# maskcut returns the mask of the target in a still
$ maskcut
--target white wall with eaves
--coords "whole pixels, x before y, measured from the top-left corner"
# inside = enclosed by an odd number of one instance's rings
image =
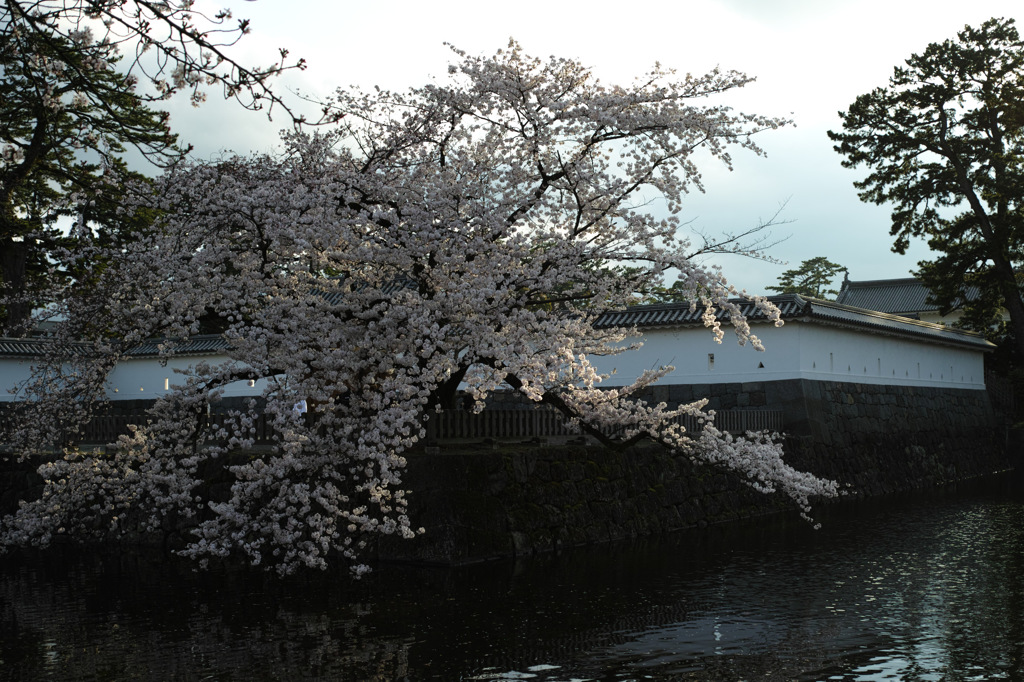
[[[106,386],[108,399],[117,400],[153,400],[167,394],[174,386],[185,384],[186,376],[174,370],[186,370],[197,363],[204,362],[215,365],[227,360],[226,356],[205,355],[170,358],[164,365],[156,357],[136,357],[121,361],[110,374]],[[25,397],[19,389],[31,376],[36,359],[21,357],[0,357],[0,402],[11,402]],[[225,386],[223,397],[256,396],[261,395],[266,387],[266,380],[258,380],[251,385],[248,381],[235,382]]]
[[[203,361],[214,367],[228,360],[227,356],[205,355],[197,356],[174,357],[167,360],[166,365],[162,365],[159,359],[154,357],[139,357],[129,358],[118,363],[108,377],[107,386],[108,397],[114,400],[155,399],[167,394],[177,385],[185,385],[187,376],[175,370],[187,371],[198,363]],[[266,387],[266,380],[259,380],[250,385],[249,381],[237,381],[224,387],[223,397],[255,396],[261,395]]]
[[[740,348],[729,326],[722,344],[716,344],[710,332],[702,327],[653,329],[646,331],[643,348],[613,356],[589,358],[599,371],[613,374],[602,386],[629,385],[645,370],[673,364],[676,368],[662,383],[724,383],[783,380],[796,378],[878,384],[984,389],[983,350],[942,345],[904,337],[889,336],[810,322],[790,321],[780,328],[754,324],[753,329],[765,344],[765,352],[757,352],[748,344]],[[108,396],[114,400],[156,399],[185,379],[173,370],[204,361],[215,364],[227,358],[218,356],[174,357],[164,367],[155,357],[134,358],[123,361],[112,371],[107,384]],[[25,358],[0,357],[0,403],[20,398],[9,390],[28,378],[33,361]],[[226,388],[225,397],[261,395],[265,387],[265,379],[250,386],[248,382],[236,382]]]
[[[591,357],[591,362],[602,372],[614,374],[601,385],[618,386],[630,384],[646,369],[655,369],[666,364],[676,367],[661,383],[724,383],[808,379],[894,385],[948,387],[974,389],[984,389],[984,352],[980,349],[936,344],[925,340],[877,334],[858,329],[829,326],[813,322],[789,321],[781,329],[768,325],[753,325],[753,330],[766,347],[763,352],[755,351],[749,343],[741,348],[729,327],[721,344],[716,344],[709,331],[702,327],[647,329],[642,339],[645,346],[615,356]]]

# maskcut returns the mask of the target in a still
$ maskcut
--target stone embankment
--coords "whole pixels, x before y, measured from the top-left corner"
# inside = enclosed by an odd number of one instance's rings
[[[618,454],[593,445],[488,444],[476,443],[409,453],[405,485],[411,492],[409,513],[414,526],[425,526],[428,532],[412,541],[386,540],[377,545],[378,558],[449,564],[458,564],[663,533],[782,511],[793,513],[795,507],[780,495],[766,496],[751,489],[740,477],[691,461],[688,456],[649,446]],[[901,387],[798,380],[742,384],[656,387],[653,398],[673,404],[711,395],[710,409],[770,408],[784,411],[786,460],[795,467],[840,482],[851,497],[876,496],[930,487],[989,474],[1009,467],[1006,429],[997,423],[984,391]],[[11,513],[20,499],[41,493],[41,481],[28,464],[0,461],[0,513]],[[229,484],[222,470],[211,486],[225,489]],[[180,529],[165,529],[180,542]]]
[[[795,509],[781,494],[766,496],[751,489],[741,478],[658,448],[640,448],[620,454],[596,446],[564,445],[547,447],[501,445],[436,453],[410,453],[407,477],[413,523],[425,525],[429,532],[412,541],[385,541],[378,546],[381,558],[445,563],[463,563],[667,532]],[[795,380],[744,384],[657,387],[653,398],[673,404],[711,395],[710,409],[767,406],[785,410],[787,461],[797,468],[840,482],[851,497],[877,496],[942,485],[1008,469],[1006,429],[997,424],[985,392]]]

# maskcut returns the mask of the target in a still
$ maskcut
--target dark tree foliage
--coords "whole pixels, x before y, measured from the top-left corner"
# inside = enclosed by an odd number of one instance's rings
[[[17,335],[29,331],[31,310],[48,302],[62,286],[74,280],[73,252],[77,239],[122,239],[146,222],[146,216],[119,215],[118,186],[141,176],[128,170],[123,156],[133,149],[160,167],[175,163],[185,152],[169,129],[166,113],[151,109],[148,104],[185,90],[196,105],[205,98],[205,87],[217,84],[250,109],[288,107],[269,88],[267,79],[287,68],[302,68],[302,62],[286,63],[287,52],[282,50],[279,63],[263,68],[246,68],[231,59],[224,51],[249,30],[245,20],[233,26],[226,11],[209,18],[195,11],[190,0],[151,2],[144,0],[3,0],[0,4],[0,287],[0,334]]]
[[[970,225],[977,219],[972,213],[965,213],[950,221],[948,229],[929,238],[929,245],[938,254],[933,260],[920,262],[916,276],[929,287],[932,301],[939,305],[941,313],[946,314],[955,309],[963,311],[956,325],[984,333],[995,342],[1008,342],[1011,325],[1004,320],[1004,313],[1010,307],[1005,305],[1002,290],[1002,279],[998,270],[990,265],[982,265],[989,261],[983,240],[972,237],[978,233],[977,227]],[[1010,252],[1018,291],[1021,283],[1020,267],[1021,255]]]
[[[784,271],[779,278],[777,286],[767,286],[767,290],[782,293],[793,293],[820,299],[833,300],[839,293],[837,289],[831,287],[838,274],[848,272],[846,267],[830,261],[824,257],[815,257],[802,262],[800,267]]]
[[[71,247],[73,237],[57,226],[58,219],[64,216],[98,229],[102,238],[111,238],[133,222],[117,217],[117,183],[136,175],[128,170],[122,157],[129,145],[156,159],[171,162],[182,152],[167,125],[166,114],[149,109],[139,100],[128,76],[115,70],[116,58],[108,48],[80,35],[73,39],[22,32],[0,43],[0,139],[4,156],[0,171],[0,276],[5,287],[4,323],[8,334],[23,332],[31,309],[45,301],[44,289],[57,286],[65,273],[59,251]]]
[[[888,85],[858,97],[846,112],[840,112],[844,130],[828,132],[846,167],[867,166],[871,174],[855,184],[863,201],[892,205],[893,251],[904,253],[912,237],[926,238],[938,257],[920,264],[920,277],[932,290],[935,302],[947,310],[964,305],[966,324],[987,330],[1001,308],[1009,312],[1009,330],[1018,358],[1024,358],[1024,308],[1018,278],[1024,245],[1024,172],[1024,46],[1012,19],[990,19],[977,28],[965,27],[955,39],[932,44],[895,69]],[[975,285],[982,295],[967,300],[967,288]]]

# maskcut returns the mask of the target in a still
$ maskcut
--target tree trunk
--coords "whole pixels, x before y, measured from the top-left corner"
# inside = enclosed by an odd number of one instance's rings
[[[20,336],[26,334],[33,306],[27,296],[26,268],[28,257],[28,245],[24,240],[17,241],[11,238],[5,238],[0,243],[0,278],[3,286],[2,295],[9,298],[3,305],[0,320],[0,332],[4,336]]]
[[[1005,307],[1010,318],[1010,324],[1014,337],[1014,343],[1015,365],[1024,366],[1024,301],[1022,301],[1021,294],[1013,268],[1009,263],[1005,263],[1002,268],[997,266],[1000,276],[1000,288]]]

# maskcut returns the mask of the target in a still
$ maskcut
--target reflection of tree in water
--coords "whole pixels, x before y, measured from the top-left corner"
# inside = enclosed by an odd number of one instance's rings
[[[970,673],[992,672],[994,661],[1008,674],[1019,677],[1024,671],[1024,536],[1024,507],[1016,503],[967,507],[943,536],[942,551],[932,563],[930,592],[940,594],[942,610],[941,618],[936,619],[935,638],[939,640],[941,649],[948,655],[949,669],[968,678]]]
[[[1015,672],[1020,676],[1024,671],[1024,532],[1009,533],[1006,541],[1009,560],[1005,566],[1004,575],[999,576],[1007,587],[1005,599],[1006,617],[1006,633],[1004,641],[1007,645],[1004,655],[1008,661],[1016,661],[1018,666]],[[1024,509],[1018,506],[1012,509],[1014,516],[1013,522],[1017,529],[1024,529]],[[991,551],[997,551],[992,546]]]
[[[636,633],[686,619],[695,605],[684,601],[662,602],[649,588],[670,557],[625,551],[595,555],[605,566],[553,556],[519,565],[521,572],[514,576],[507,565],[492,570],[455,572],[386,568],[350,593],[318,577],[301,586],[265,583],[263,576],[197,576],[179,574],[160,563],[103,560],[95,557],[68,557],[59,571],[35,562],[5,574],[0,585],[4,665],[22,676],[179,676],[185,671],[244,676],[272,669],[275,675],[300,678],[340,676],[344,679],[397,679],[416,669],[418,676],[442,676],[454,669],[511,668],[528,661],[572,658],[577,653],[627,645]]]
[[[335,615],[312,595],[290,593],[294,585],[274,585],[262,575],[209,576],[180,573],[164,565],[127,559],[116,561],[78,555],[50,565],[46,559],[17,560],[21,567],[3,571],[0,583],[0,672],[14,679],[175,679],[229,676],[233,679],[264,679],[268,674],[283,679],[391,679],[406,669],[408,642],[374,639],[374,647],[352,652],[350,644],[361,628],[358,604]]]
[[[69,555],[59,562],[7,557],[0,568],[0,678],[254,678],[371,680],[446,679],[517,670],[544,663],[558,665],[548,679],[652,674],[687,679],[858,679],[895,671],[906,680],[973,668],[1017,674],[1024,634],[1024,507],[964,501],[865,514],[862,507],[824,519],[828,530],[815,534],[803,526],[761,525],[738,531],[716,529],[633,546],[614,546],[458,570],[385,566],[356,586],[328,574],[280,582],[255,573],[196,575],[155,559]]]
[[[821,679],[898,679],[902,680],[943,679],[987,679],[992,676],[1017,678],[1023,672],[1021,600],[1024,596],[1024,508],[1018,500],[1011,503],[967,499],[934,511],[922,508],[909,515],[894,513],[878,526],[891,529],[863,553],[851,556],[848,585],[838,592],[850,616],[870,626],[878,638],[889,638],[890,646],[869,648],[866,656],[844,656],[841,664],[817,671]]]

